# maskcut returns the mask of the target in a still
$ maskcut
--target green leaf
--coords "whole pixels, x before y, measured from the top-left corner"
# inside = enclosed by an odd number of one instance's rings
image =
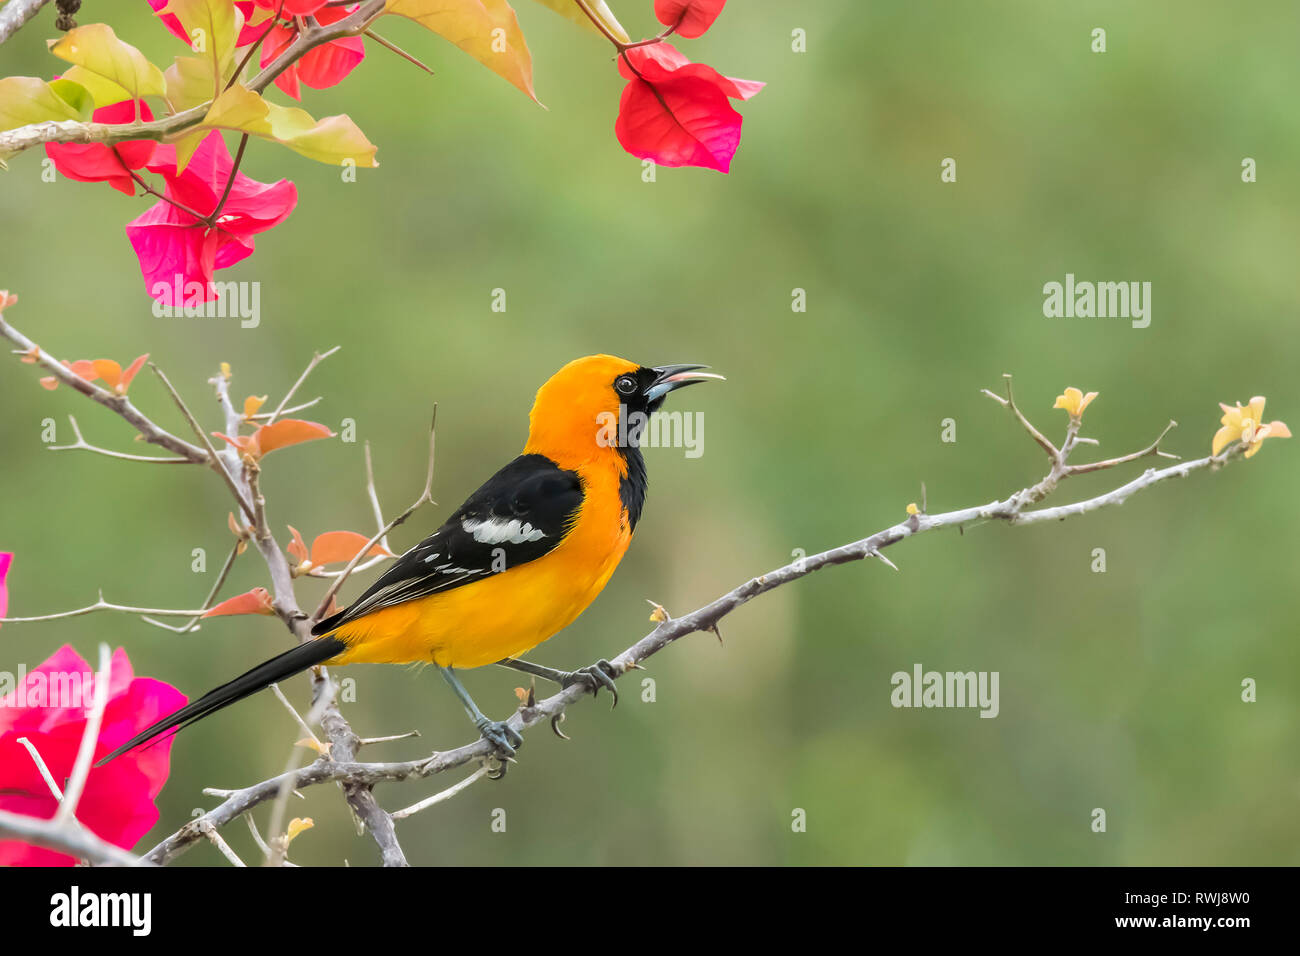
[[[206,128],[200,128],[187,131],[174,141],[177,160],[177,174],[183,172],[198,147],[211,130]]]
[[[374,167],[378,165],[374,158],[377,150],[350,118],[344,115],[326,117],[318,122],[303,109],[283,107],[273,104],[241,85],[235,85],[215,101],[201,125],[203,129],[221,128],[248,133],[282,144],[308,158],[332,165],[340,165],[349,160],[361,167]]]
[[[49,82],[48,87],[61,100],[73,109],[78,114],[74,118],[84,122],[91,120],[95,107],[93,98],[87,89],[80,84],[67,78],[60,78]]]
[[[138,49],[120,40],[110,26],[100,23],[75,28],[59,39],[48,41],[51,54],[75,65],[64,75],[67,79],[77,82],[90,92],[97,106],[105,106],[127,99],[136,99],[151,95],[162,96],[165,88],[163,73],[158,67],[148,61]]]
[[[167,101],[175,112],[180,112],[213,100],[214,96],[211,67],[207,61],[196,57],[176,57],[173,65],[166,70],[164,75]]]
[[[94,108],[93,99],[85,88],[71,80],[61,79],[48,83],[35,77],[9,77],[0,80],[0,130],[8,130],[34,123],[68,120],[81,121],[88,120]]]
[[[536,0],[540,3],[576,23],[598,34],[601,33],[573,0]],[[629,42],[630,37],[603,0],[588,0],[588,6],[623,43]]]
[[[230,75],[233,65],[238,34],[244,23],[243,15],[230,0],[171,0],[159,14],[169,13],[176,15],[191,40],[191,50],[207,68],[209,93],[203,100],[212,99],[219,95]]]
[[[81,85],[68,79],[60,79],[48,82],[32,77],[7,77],[0,80],[0,132],[32,124],[53,121],[87,121],[94,111],[94,102],[89,92]],[[0,169],[8,169],[5,160],[16,153],[11,150],[0,151]]]
[[[526,93],[529,97],[537,101],[533,86],[531,57],[514,11],[505,0],[390,0],[384,12],[412,19],[431,31],[445,38]]]

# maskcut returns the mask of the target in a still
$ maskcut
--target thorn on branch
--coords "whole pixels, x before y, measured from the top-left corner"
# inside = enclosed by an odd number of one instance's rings
[[[364,36],[371,38],[387,49],[416,66],[430,75],[435,75],[434,71],[414,56],[392,42],[377,34],[371,29],[364,30]]]
[[[1022,426],[1048,455],[1054,464],[1060,460],[1060,452],[1053,443],[1044,436],[1025,416],[1021,411],[1015,401],[1012,386],[1012,376],[1005,372],[1003,376],[1005,387],[1005,399],[986,389],[981,389],[981,393],[993,399],[1003,406],[1010,409]]]
[[[358,747],[407,739],[422,736],[418,730],[412,730],[412,731],[399,734],[378,737],[366,738],[359,738],[357,742]]]
[[[880,551],[877,549],[872,549],[868,556],[876,558],[897,572],[900,569],[893,562]],[[916,518],[914,514],[911,518]]]

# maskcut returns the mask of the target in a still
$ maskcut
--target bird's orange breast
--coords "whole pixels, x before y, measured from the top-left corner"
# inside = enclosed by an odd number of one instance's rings
[[[331,635],[348,643],[348,649],[329,664],[432,662],[442,667],[472,668],[523,654],[571,624],[603,589],[629,546],[631,534],[618,491],[619,474],[612,468],[579,469],[583,479],[584,500],[571,530],[555,548],[540,558],[488,575],[482,580],[371,613],[341,627]]]

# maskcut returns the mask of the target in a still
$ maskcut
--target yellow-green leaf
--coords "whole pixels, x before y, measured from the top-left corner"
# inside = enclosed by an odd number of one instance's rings
[[[91,120],[95,106],[92,97],[87,89],[74,81],[66,78],[59,78],[49,82],[48,87],[61,100],[72,108],[78,114],[74,118],[84,121]]]
[[[538,0],[538,2],[576,23],[596,33],[601,33],[573,0]],[[607,5],[603,0],[588,0],[588,5],[592,10],[604,23],[609,30],[623,42],[629,42],[629,36]]]
[[[120,40],[109,25],[98,23],[75,28],[59,39],[48,41],[51,54],[75,65],[65,74],[67,79],[77,82],[89,90],[97,106],[153,95],[163,96],[165,85],[162,71],[147,60],[137,48]]]
[[[334,165],[350,161],[361,167],[377,167],[374,157],[377,149],[347,115],[331,116],[317,121],[303,109],[282,107],[268,102],[261,96],[238,84],[222,94],[213,104],[202,124],[203,128],[222,128],[248,133],[280,143],[308,158]]]
[[[64,78],[48,82],[32,77],[7,77],[0,80],[0,131],[8,130],[34,123],[65,120],[84,121],[89,119],[94,109],[94,102],[89,92],[76,82]],[[0,169],[8,169],[4,160],[16,154],[15,150],[0,150]]]
[[[191,50],[207,67],[210,91],[206,99],[213,99],[224,86],[232,68],[238,35],[244,21],[243,15],[230,0],[171,0],[159,14],[175,14],[191,39]]]
[[[132,94],[117,84],[79,66],[73,66],[64,71],[63,78],[77,83],[87,89],[97,108],[133,99]]]
[[[71,80],[61,79],[48,83],[35,77],[8,77],[0,80],[0,130],[8,130],[34,123],[67,120],[81,121],[89,118],[94,108],[93,99],[85,88]]]
[[[359,167],[373,168],[378,166],[375,156],[377,148],[346,114],[329,116],[317,121],[301,109],[269,104],[273,138],[303,156],[326,164],[339,165],[350,162]]]
[[[174,111],[179,112],[212,101],[214,94],[211,65],[206,61],[197,57],[176,57],[173,65],[165,71],[166,99]]]
[[[531,57],[514,11],[506,0],[390,0],[384,12],[409,18],[448,40],[520,89],[536,101],[532,77]]]
[[[174,141],[176,152],[178,174],[184,170],[200,144],[212,130],[205,128],[193,128],[187,131]]]

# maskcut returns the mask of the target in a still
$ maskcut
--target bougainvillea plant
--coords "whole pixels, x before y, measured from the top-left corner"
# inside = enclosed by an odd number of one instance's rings
[[[229,0],[148,0],[159,22],[187,47],[165,68],[154,64],[104,22],[77,26],[48,43],[62,73],[49,80],[18,76],[0,79],[0,162],[39,144],[60,173],[78,182],[102,182],[127,195],[147,194],[155,203],[125,226],[150,296],[166,307],[188,307],[218,298],[212,276],[253,254],[255,237],[289,217],[299,198],[292,182],[259,183],[239,171],[251,137],[277,144],[311,159],[351,169],[376,167],[376,147],[347,114],[318,119],[302,108],[274,103],[264,95],[272,85],[294,100],[303,99],[303,88],[324,89],[343,83],[366,57],[365,36],[418,64],[418,60],[377,35],[373,25],[385,14],[407,18],[448,40],[537,101],[529,50],[512,7],[503,0]],[[618,72],[625,81],[614,130],[625,151],[653,164],[729,171],[741,138],[742,117],[731,104],[757,94],[764,84],[731,78],[689,58],[666,41],[669,37],[698,38],[712,27],[726,0],[654,0],[654,14],[665,28],[655,36],[633,42],[604,0],[538,0],[546,6],[605,37],[615,47]],[[233,158],[225,135],[239,137]]]
[[[70,646],[64,645],[42,664],[22,676],[11,690],[0,683],[0,740],[0,810],[45,820],[54,817],[61,799],[54,791],[70,776],[86,726],[97,679],[94,669]],[[83,797],[77,805],[76,818],[88,830],[109,843],[129,850],[157,822],[159,814],[155,801],[170,773],[171,738],[132,753],[127,759],[89,770]],[[120,648],[113,655],[107,678],[106,700],[93,756],[96,760],[163,715],[188,702],[186,697],[166,682],[135,676],[126,652]],[[71,865],[77,861],[68,855],[15,840],[0,840],[0,865]]]

